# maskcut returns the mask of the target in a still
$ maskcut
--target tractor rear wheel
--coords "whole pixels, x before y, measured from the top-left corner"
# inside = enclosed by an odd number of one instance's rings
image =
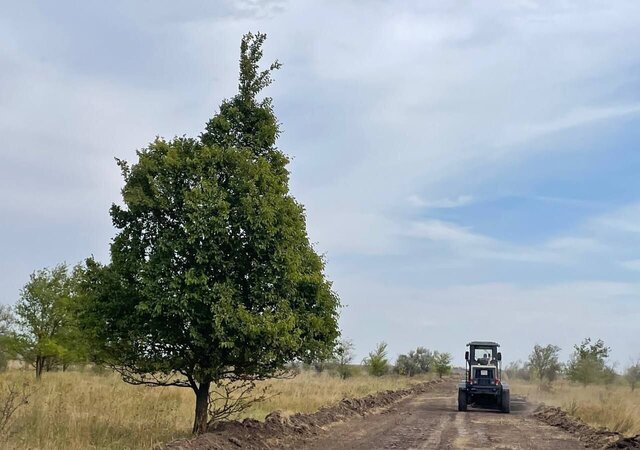
[[[504,413],[510,413],[510,393],[507,389],[502,391],[501,400],[501,411]]]
[[[464,390],[459,390],[458,395],[458,411],[467,411],[467,394]]]

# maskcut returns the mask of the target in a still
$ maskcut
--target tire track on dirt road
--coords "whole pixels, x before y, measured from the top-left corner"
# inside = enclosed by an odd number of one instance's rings
[[[327,427],[324,431],[306,442],[298,442],[294,447],[309,450],[344,449],[364,450],[379,449],[503,449],[560,449],[573,450],[584,449],[585,445],[567,432],[544,424],[532,417],[529,410],[523,404],[507,414],[486,410],[471,409],[467,412],[458,412],[455,404],[456,385],[448,381],[437,386],[434,390],[404,399],[383,412],[353,419]]]

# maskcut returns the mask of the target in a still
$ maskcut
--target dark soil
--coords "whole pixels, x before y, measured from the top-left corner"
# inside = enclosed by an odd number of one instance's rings
[[[296,414],[287,418],[278,412],[271,413],[263,422],[250,420],[224,422],[209,432],[191,439],[181,439],[162,446],[158,450],[173,450],[284,449],[309,450],[345,449],[356,450],[389,449],[432,449],[445,450],[479,448],[485,449],[554,450],[580,450],[585,448],[602,449],[640,449],[640,436],[631,438],[603,429],[596,429],[570,416],[559,408],[540,406],[534,411],[525,399],[512,398],[511,414],[471,407],[468,412],[457,412],[457,382],[451,378],[420,384],[403,390],[383,392],[361,398],[349,398],[310,414]]]
[[[619,433],[610,431],[603,428],[595,428],[590,426],[578,419],[571,416],[567,413],[559,408],[542,405],[536,409],[533,415],[538,419],[548,424],[562,429],[576,436],[587,445],[592,448],[605,449],[640,449],[640,435],[633,437],[626,437]]]
[[[434,380],[400,390],[390,391],[385,391],[359,398],[346,398],[334,405],[323,407],[314,413],[306,414],[298,413],[286,418],[278,411],[269,414],[263,422],[252,419],[246,419],[242,421],[229,421],[221,423],[207,433],[190,439],[180,439],[157,448],[157,450],[193,450],[260,449],[275,449],[290,445],[298,439],[304,439],[309,438],[323,431],[323,427],[359,416],[363,416],[378,409],[387,407],[406,397],[427,392],[443,380]]]

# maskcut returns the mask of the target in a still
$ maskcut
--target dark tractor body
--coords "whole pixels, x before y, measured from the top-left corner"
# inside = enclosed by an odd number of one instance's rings
[[[486,341],[474,341],[467,344],[469,350],[465,352],[466,367],[464,380],[459,383],[458,390],[458,411],[466,411],[468,406],[473,406],[498,409],[505,413],[510,413],[510,393],[508,384],[502,382],[501,362],[502,358],[501,354],[498,350],[499,344],[494,342]]]

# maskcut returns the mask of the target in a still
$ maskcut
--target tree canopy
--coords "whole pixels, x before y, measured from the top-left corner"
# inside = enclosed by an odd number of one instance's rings
[[[640,384],[640,360],[637,360],[628,367],[625,371],[624,375],[632,391],[636,390],[637,385]]]
[[[447,353],[440,353],[436,351],[433,356],[434,366],[436,372],[440,378],[451,373],[452,367],[451,368],[452,358],[451,354]]]
[[[398,373],[402,375],[412,376],[419,374],[428,372],[432,367],[434,360],[434,353],[424,347],[417,347],[416,351],[412,350],[407,354],[402,354],[398,356],[394,369]]]
[[[124,179],[123,204],[111,206],[112,221],[118,231],[111,246],[111,263],[105,266],[89,260],[85,278],[88,296],[85,323],[103,345],[103,358],[121,372],[126,382],[186,386],[196,393],[195,433],[207,428],[207,408],[210,386],[226,381],[261,379],[275,375],[286,363],[298,359],[308,360],[331,351],[338,335],[337,322],[338,300],[324,274],[324,263],[308,240],[303,207],[289,194],[288,158],[274,146],[279,133],[270,98],[259,100],[257,96],[271,81],[271,72],[280,66],[276,62],[263,72],[258,69],[264,34],[243,36],[241,48],[239,94],[223,102],[218,113],[209,123],[200,138],[179,137],[171,140],[157,139],[139,152],[136,164],[118,161]]]
[[[542,383],[546,381],[551,382],[555,380],[558,374],[562,370],[562,365],[559,361],[559,355],[560,347],[550,344],[544,347],[540,345],[536,344],[532,352],[529,357],[528,366],[534,376]]]
[[[376,376],[381,376],[386,374],[389,370],[389,362],[387,358],[388,353],[387,350],[387,343],[381,341],[376,347],[376,349],[369,353],[367,357],[363,360],[363,364],[367,367],[367,369],[371,375]]]
[[[85,358],[85,349],[83,340],[79,338],[79,329],[74,311],[76,299],[76,271],[70,272],[66,264],[61,264],[51,269],[42,269],[31,274],[30,278],[21,291],[19,300],[15,308],[17,329],[11,336],[13,351],[35,366],[37,379],[41,377],[43,370],[50,368],[54,364],[61,364],[65,369],[68,364]]]
[[[600,338],[595,343],[589,338],[585,338],[581,344],[574,346],[574,353],[567,367],[567,375],[570,380],[587,385],[598,381],[602,381],[607,368],[606,363],[610,350]]]

